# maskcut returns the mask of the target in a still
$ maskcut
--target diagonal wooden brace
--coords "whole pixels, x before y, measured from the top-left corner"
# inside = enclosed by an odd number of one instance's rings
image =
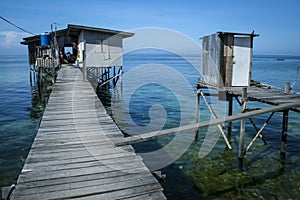
[[[276,112],[272,112],[271,114],[266,121],[259,130],[255,136],[249,144],[244,152],[244,156],[246,153],[251,147],[257,138],[261,133],[263,130],[268,124],[270,120],[274,114]]]
[[[202,97],[204,101],[211,113],[214,119],[215,119],[219,118],[217,116],[207,101],[204,95],[200,89],[200,94]],[[232,150],[232,148],[226,136],[222,126],[219,124],[217,125],[225,141],[228,148],[228,149]]]

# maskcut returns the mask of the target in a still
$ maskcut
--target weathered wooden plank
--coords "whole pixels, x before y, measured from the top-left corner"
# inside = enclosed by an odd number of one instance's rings
[[[128,188],[136,188],[138,191],[138,188],[144,188],[141,186],[148,185],[149,185],[157,190],[160,188],[156,186],[157,184],[155,180],[142,179],[142,180],[137,179],[137,180],[132,181],[132,180],[121,182],[109,184],[99,185],[97,185],[86,187],[77,188],[69,190],[63,190],[51,192],[48,192],[38,193],[38,198],[37,198],[37,194],[35,194],[23,195],[20,199],[58,199],[83,197],[88,196],[95,195],[112,192],[119,191],[121,191]],[[124,196],[129,195],[127,192]]]
[[[90,149],[90,147],[96,147],[100,149],[107,148],[109,148],[112,144],[112,142],[108,140],[98,141],[86,141],[83,139],[78,139],[82,141],[75,144],[61,143],[58,145],[47,145],[49,144],[34,142],[36,143],[32,148],[32,150],[36,152],[40,152],[40,154],[44,154],[45,152],[50,153],[55,153],[69,151],[75,151],[80,148],[85,148],[87,145]]]
[[[139,186],[111,192],[105,193],[97,194],[81,197],[80,198],[81,200],[85,200],[104,199],[131,199],[132,197],[136,197],[140,195],[144,195],[149,194],[156,193],[158,192],[162,194],[161,189],[155,184],[151,184],[147,185],[142,186],[144,187],[139,187]],[[160,199],[163,200],[167,198],[163,195],[164,196]]]
[[[117,176],[102,178],[94,177],[93,179],[89,179],[77,181],[72,180],[66,184],[61,184],[57,181],[56,184],[48,185],[38,185],[34,187],[30,187],[30,189],[27,184],[26,186],[28,187],[24,187],[25,185],[19,188],[22,190],[23,189],[22,195],[26,195],[39,193],[44,192],[57,192],[67,190],[71,190],[78,189],[84,187],[91,187],[96,185],[100,186],[106,184],[112,184],[122,182],[127,184],[132,182],[132,181],[144,179],[149,179],[149,183],[150,182],[152,178],[152,182],[154,178],[151,174],[147,174],[141,173],[143,174],[137,174],[133,175],[128,173],[129,174],[122,174],[121,176]],[[38,192],[36,187],[38,187]],[[84,186],[83,184],[84,181]]]
[[[125,199],[136,200],[161,200],[167,198],[160,192],[152,192],[151,190],[151,193],[143,194],[138,195],[140,196],[136,196],[134,197],[132,196],[121,198],[125,200]]]
[[[49,166],[43,165],[33,165],[28,166],[22,170],[34,172],[36,174],[43,173],[45,177],[46,176],[53,171],[55,172],[62,171],[77,169],[89,168],[96,167],[103,167],[103,166],[114,169],[115,167],[113,166],[117,165],[124,164],[137,167],[139,166],[141,167],[144,165],[138,165],[142,159],[139,157],[133,154],[130,156],[114,157],[113,159],[112,157],[105,159],[99,159],[95,158],[95,160],[80,162],[76,162],[64,164],[58,164]],[[118,166],[117,170],[121,169]]]
[[[28,161],[26,167],[40,167],[52,165],[54,166],[57,165],[65,165],[75,163],[87,162],[92,161],[98,160],[98,159],[101,155],[101,161],[110,162],[109,160],[113,160],[113,162],[115,162],[114,159],[120,159],[120,162],[122,162],[122,159],[125,158],[137,155],[132,152],[122,152],[124,153],[106,154],[100,154],[102,155],[97,154],[94,156],[79,156],[64,159],[46,160],[42,160],[34,158],[29,160]],[[25,166],[24,167],[24,169],[27,169]]]
[[[58,136],[55,134],[51,135],[44,135],[36,139],[34,144],[32,147],[32,148],[36,148],[40,147],[44,148],[48,146],[54,146],[69,145],[73,145],[87,143],[92,143],[96,142],[103,143],[111,141],[107,139],[108,138],[100,135],[98,136],[94,134],[90,135],[83,135],[79,136],[69,135],[62,135],[59,140],[56,137]]]
[[[102,179],[122,177],[135,176],[145,175],[144,171],[145,169],[144,168],[140,169],[135,167],[136,173],[132,174],[125,171],[114,171],[102,172],[98,173],[92,172],[93,173],[78,176],[66,177],[62,177],[54,179],[49,179],[41,180],[37,181],[25,182],[20,185],[21,188],[33,188],[49,186],[56,185],[60,185],[72,183],[81,182],[88,180]]]
[[[110,147],[113,145],[107,145],[109,148],[98,146],[85,146],[85,148],[80,148],[72,150],[66,149],[67,150],[50,151],[46,152],[38,151],[37,152],[41,152],[37,154],[35,148],[31,151],[33,152],[28,155],[30,155],[30,159],[34,159],[33,158],[42,160],[65,159],[72,158],[78,156],[92,156],[96,157],[98,154],[98,158],[99,157],[104,154],[106,154],[123,153],[124,151],[120,148],[112,148]],[[90,153],[92,152],[93,154]]]
[[[72,115],[76,114],[80,115],[78,114],[87,114],[85,115],[92,114],[90,113],[89,112],[95,112],[95,109],[83,110],[75,110],[67,109],[63,110],[53,109],[51,110],[49,109],[45,111],[44,114],[48,116],[49,114],[49,117],[53,117],[50,115],[68,115],[72,114]],[[95,108],[98,110],[96,110],[96,114],[100,116],[104,115],[107,113],[101,112],[99,112],[99,108]],[[61,112],[58,112],[59,111]],[[95,113],[92,113],[93,114]]]
[[[115,171],[123,171],[129,173],[133,173],[133,175],[136,171],[136,168],[139,168],[140,170],[144,170],[144,174],[149,172],[148,170],[141,162],[131,163],[125,162],[127,163],[116,163],[104,165],[97,165],[86,167],[70,169],[55,170],[47,171],[39,171],[35,170],[33,171],[24,171],[23,170],[19,177],[23,179],[18,183],[20,184],[23,182],[34,182],[42,180],[47,180],[60,178],[69,177],[79,176],[94,173],[103,173]]]
[[[285,99],[289,99],[291,100],[296,99],[294,100],[300,99],[300,95],[290,95],[284,94],[280,95],[276,94],[278,95],[270,96],[262,97],[265,99],[272,100]]]

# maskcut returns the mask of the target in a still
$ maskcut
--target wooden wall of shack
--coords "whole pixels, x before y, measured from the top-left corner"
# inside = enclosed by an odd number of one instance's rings
[[[203,42],[202,49],[202,78],[205,83],[221,88],[222,87],[245,86],[250,86],[251,73],[252,67],[252,59],[253,37],[259,36],[256,34],[233,33],[225,32],[217,32],[217,33],[202,37]]]

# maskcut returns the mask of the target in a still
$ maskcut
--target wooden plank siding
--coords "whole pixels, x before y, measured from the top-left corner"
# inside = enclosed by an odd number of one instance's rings
[[[131,146],[115,147],[114,142],[123,138],[123,135],[110,117],[106,112],[102,104],[97,97],[89,82],[84,81],[80,70],[71,66],[64,66],[60,71],[52,93],[50,97],[33,144],[17,182],[17,187],[13,194],[12,199],[119,199],[166,199],[163,193],[163,189],[144,164],[141,157],[136,154]]]

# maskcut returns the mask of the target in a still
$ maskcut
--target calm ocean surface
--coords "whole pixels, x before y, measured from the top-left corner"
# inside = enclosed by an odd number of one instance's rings
[[[269,145],[263,145],[262,141],[258,139],[246,155],[242,171],[238,170],[237,163],[237,154],[239,135],[239,122],[233,123],[233,132],[231,140],[233,148],[232,152],[226,150],[224,141],[220,136],[211,152],[203,158],[199,158],[198,154],[207,132],[212,130],[206,129],[200,130],[198,141],[190,145],[186,151],[176,161],[161,169],[162,173],[167,175],[166,182],[161,183],[169,199],[298,199],[300,194],[300,114],[290,112],[287,148],[287,155],[285,160],[281,160],[279,154],[281,142],[281,113],[276,113],[263,133]],[[187,85],[195,91],[196,82],[199,76],[197,70],[183,58],[169,53],[142,53],[137,52],[124,55],[124,77],[122,91],[120,85],[115,89],[103,92],[99,95],[107,109],[112,115],[123,132],[129,134],[135,134],[150,124],[149,110],[154,112],[150,116],[158,122],[165,121],[161,127],[154,126],[149,128],[145,132],[162,128],[172,128],[180,125],[193,123],[195,119],[195,96],[187,97],[180,91],[184,89],[183,85]],[[35,136],[41,115],[45,106],[45,97],[38,94],[36,86],[30,86],[28,61],[27,56],[2,56],[0,58],[0,164],[0,187],[7,186],[15,183]],[[300,56],[282,56],[284,61],[277,61],[278,56],[264,56],[260,55],[253,58],[253,64],[252,79],[268,84],[283,88],[285,82],[291,82],[295,91],[300,91],[300,77],[298,77],[296,66],[300,60]],[[159,74],[160,79],[146,78],[137,86],[132,82],[126,80],[126,75],[144,64],[158,64],[167,66],[168,70],[182,75],[168,87],[170,83],[164,79],[175,80],[173,74]],[[170,142],[173,138],[169,137],[134,145],[138,153],[144,153],[155,151]],[[212,96],[209,101],[216,110],[219,117],[226,114],[226,103],[217,101]],[[250,141],[256,132],[248,121],[246,129],[247,133],[246,144]],[[210,118],[209,112],[202,101],[201,108],[201,122]],[[253,118],[259,128],[264,122],[268,115]],[[200,66],[200,59],[195,56],[187,56],[196,66]],[[264,105],[249,102],[249,107],[263,107]],[[234,112],[241,112],[239,106],[235,103]],[[129,98],[126,91],[132,91]],[[155,112],[156,108],[160,112]]]

